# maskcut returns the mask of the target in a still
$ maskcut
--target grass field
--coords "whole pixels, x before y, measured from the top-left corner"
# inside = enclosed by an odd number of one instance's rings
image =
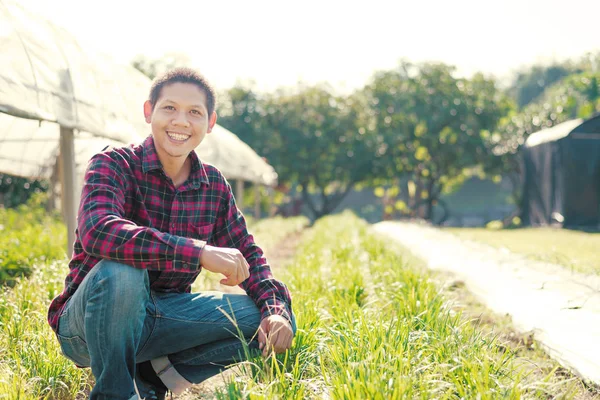
[[[38,259],[30,277],[10,282],[15,286],[0,288],[0,400],[51,399],[70,399],[81,398],[91,382],[90,369],[77,369],[69,360],[62,356],[55,337],[46,321],[47,308],[51,300],[62,290],[67,270],[65,259],[46,264]],[[275,245],[280,238],[303,228],[309,221],[304,218],[283,219],[275,218],[270,220],[252,221],[252,230],[258,241],[267,249]],[[64,253],[66,231],[63,225],[54,220],[50,228],[61,232],[56,236],[47,235],[34,241],[44,240],[41,249],[27,249],[27,241],[21,241],[17,251],[12,251],[11,265],[15,263],[24,264],[32,260],[31,254],[36,254],[42,249],[50,248],[51,254]],[[11,219],[5,218],[0,220],[7,230],[16,224],[23,229],[35,231],[34,222],[24,225],[23,219],[15,218],[15,212],[10,212]],[[214,274],[201,274],[198,284],[207,286],[222,278]],[[12,238],[18,237],[18,231],[13,229],[7,237]]]
[[[437,285],[435,277],[420,269],[418,260],[405,256],[405,251],[368,232],[368,225],[351,214],[347,213],[322,219],[304,233],[295,253],[288,265],[276,274],[290,287],[299,330],[292,349],[287,354],[268,359],[256,358],[245,363],[217,395],[220,399],[398,399],[450,399],[591,398],[578,380],[556,373],[558,367],[552,363],[533,371],[529,362],[493,331],[472,322],[472,316],[465,316],[453,305],[456,301]],[[51,299],[61,288],[66,271],[64,260],[37,268],[31,277],[23,279],[12,288],[4,288],[0,302],[0,399],[80,399],[91,381],[89,370],[77,369],[61,355],[56,341],[46,321],[46,310]],[[252,230],[265,248],[275,246],[285,233],[294,233],[306,225],[304,219],[252,221]]]
[[[6,209],[0,206],[0,284],[13,285],[17,277],[30,275],[36,264],[49,263],[55,260],[62,259],[66,256],[67,233],[64,225],[59,219],[57,215],[48,215],[42,205],[45,198],[41,196],[34,196],[29,202],[16,209]]]
[[[443,229],[462,238],[482,242],[500,248],[506,248],[511,251],[522,254],[531,259],[558,264],[575,271],[585,273],[600,274],[600,233],[590,233],[563,229],[541,228],[530,228],[499,230],[480,228],[448,228]]]
[[[275,217],[266,219],[256,220],[249,218],[247,223],[249,231],[254,237],[256,242],[263,250],[268,261],[270,261],[269,255],[279,243],[280,240],[300,231],[309,224],[309,220],[304,217],[295,217],[289,218]],[[197,278],[192,287],[192,291],[211,290],[231,290],[231,287],[222,286],[219,282],[223,277],[219,274],[214,274],[204,270]],[[273,269],[279,267],[271,265]]]
[[[415,265],[420,261],[402,255],[404,251],[369,233],[366,224],[350,214],[321,219],[306,235],[295,258],[281,276],[287,282],[294,297],[294,307],[299,323],[299,329],[292,352],[266,362],[259,357],[246,364],[246,372],[230,383],[219,395],[219,399],[280,399],[328,398],[337,399],[451,399],[590,398],[580,382],[557,373],[559,367],[551,362],[535,368],[516,351],[518,347],[503,340],[491,330],[471,321],[453,306],[454,300],[443,295],[444,291],[434,283],[434,277]]]

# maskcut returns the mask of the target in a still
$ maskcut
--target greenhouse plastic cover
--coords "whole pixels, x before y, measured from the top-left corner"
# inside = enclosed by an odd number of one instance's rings
[[[147,77],[131,66],[114,63],[109,57],[84,51],[71,34],[41,17],[29,12],[15,2],[0,0],[0,131],[0,172],[29,177],[48,176],[55,163],[58,151],[59,125],[76,130],[75,148],[77,169],[80,174],[90,157],[108,145],[118,146],[138,142],[149,134],[149,127],[144,120],[142,106],[147,97],[151,82]],[[197,149],[201,159],[216,166],[230,179],[241,179],[269,185],[275,185],[277,173],[249,147],[232,133],[216,125],[214,132]]]
[[[92,133],[98,136],[114,139],[125,143],[129,142],[131,135],[146,127],[141,109],[150,85],[148,78],[130,66],[118,64],[101,55],[84,52],[72,35],[41,17],[27,11],[19,5],[11,1],[1,0],[0,5],[0,100],[0,110],[11,115],[32,119],[56,122],[63,126]]]
[[[265,161],[248,145],[237,136],[228,130],[216,124],[211,133],[206,136],[202,143],[196,150],[201,160],[204,160],[216,166],[223,172],[226,177],[234,177],[240,179],[272,186],[276,185],[278,176],[274,169]]]
[[[59,124],[19,118],[0,113],[0,172],[25,177],[35,177],[50,178],[59,153]],[[216,124],[213,130],[196,150],[201,160],[218,167],[228,179],[239,179],[272,186],[277,183],[277,175],[272,167],[256,154],[253,149],[228,130]],[[75,159],[78,179],[81,183],[87,163],[92,156],[109,145],[118,147],[127,145],[117,140],[98,137],[86,132],[78,132],[75,141]],[[149,126],[146,126],[143,137],[133,134],[129,143],[140,143],[149,132]]]

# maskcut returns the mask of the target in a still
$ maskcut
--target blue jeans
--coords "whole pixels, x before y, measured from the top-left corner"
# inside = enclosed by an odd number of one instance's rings
[[[59,320],[58,339],[65,356],[81,367],[91,367],[96,382],[89,399],[126,399],[135,398],[134,381],[136,364],[150,360],[155,370],[168,387],[177,391],[204,380],[220,372],[227,366],[246,359],[241,338],[249,342],[248,347],[255,352],[258,346],[256,333],[261,320],[259,309],[247,295],[210,292],[184,294],[180,293],[161,293],[150,290],[147,271],[104,259],[92,269],[65,306]],[[297,330],[292,316],[293,331]]]

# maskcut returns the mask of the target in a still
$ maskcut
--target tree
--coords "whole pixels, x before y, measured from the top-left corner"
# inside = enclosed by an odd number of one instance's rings
[[[15,207],[28,201],[30,197],[36,193],[45,192],[48,190],[48,182],[44,179],[26,178],[0,173],[0,206],[9,207]]]
[[[333,211],[350,191],[355,184],[370,179],[373,173],[372,163],[374,142],[364,127],[366,104],[359,94],[347,97],[334,95],[329,87],[323,86],[309,87],[300,85],[292,90],[280,90],[260,97],[249,88],[235,87],[228,92],[224,106],[223,126],[233,130],[245,141],[268,160],[279,174],[280,183],[293,187],[297,185],[315,220]]]
[[[596,112],[600,112],[600,73],[587,72],[569,76],[547,89],[541,97],[518,112],[512,114],[503,120],[499,127],[497,134],[493,139],[495,153],[499,155],[517,153],[520,145],[524,144],[529,135],[535,132],[575,118],[587,118]]]
[[[270,160],[273,151],[278,147],[272,145],[272,138],[268,137],[272,134],[270,127],[265,125],[265,98],[260,96],[253,88],[251,84],[249,85],[236,84],[220,96],[219,106],[218,115],[219,113],[218,123],[227,129],[233,132],[251,147],[260,155]]]
[[[311,210],[315,219],[327,214],[335,209],[355,184],[371,179],[373,174],[373,150],[374,142],[363,125],[365,105],[363,99],[358,95],[347,97],[333,95],[330,89],[322,86],[300,87],[297,93],[288,93],[280,91],[269,99],[266,106],[266,122],[274,129],[275,142],[280,145],[279,157],[273,160],[283,180],[299,182],[304,200]],[[317,201],[310,196],[309,192],[315,192],[319,195]]]
[[[600,52],[590,52],[575,60],[570,60],[559,63],[554,63],[550,65],[535,65],[522,70],[517,73],[507,92],[516,102],[520,111],[530,103],[537,102],[547,89],[569,76],[585,73],[596,73],[600,72]]]
[[[490,162],[491,153],[489,138],[499,119],[510,107],[510,103],[496,87],[495,82],[479,74],[470,79],[454,77],[454,67],[442,64],[428,64],[414,65],[404,62],[397,70],[378,72],[365,89],[374,117],[377,137],[379,142],[378,153],[387,156],[376,159],[377,169],[383,178],[398,183],[403,179],[406,187],[405,200],[396,202],[396,207],[400,210],[413,215],[417,214],[426,219],[433,219],[433,206],[439,202],[442,193],[450,190],[467,177],[470,169]]]
[[[546,89],[563,78],[571,74],[578,72],[575,67],[566,62],[562,64],[555,64],[548,66],[536,65],[518,73],[508,91],[514,98],[519,108],[521,108],[536,100]]]
[[[189,66],[191,63],[190,57],[185,54],[181,53],[172,52],[164,54],[162,57],[156,59],[152,59],[142,55],[137,55],[131,62],[132,66],[151,79],[153,79],[158,75],[170,69],[177,67]]]

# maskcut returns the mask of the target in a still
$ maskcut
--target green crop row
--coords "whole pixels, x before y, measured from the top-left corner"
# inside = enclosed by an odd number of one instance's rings
[[[549,378],[535,380],[522,367],[522,361],[493,336],[485,334],[459,313],[454,311],[428,273],[407,265],[400,250],[384,239],[371,234],[366,224],[350,213],[319,220],[305,238],[292,264],[280,275],[290,288],[299,329],[292,349],[288,353],[266,361],[258,357],[249,361],[219,393],[220,399],[303,399],[307,398],[356,399],[498,399],[573,397],[574,381],[549,382]]]
[[[48,214],[42,206],[45,194],[39,194],[32,197],[28,203],[20,206],[16,209],[7,209],[0,207],[0,284],[14,285],[16,279],[22,276],[29,276],[35,267],[66,257],[67,232],[65,227],[58,216],[53,214]]]
[[[370,232],[368,225],[350,213],[323,218],[303,234],[295,255],[286,268],[279,268],[276,275],[290,287],[298,325],[298,332],[291,351],[267,360],[256,357],[237,368],[232,380],[218,391],[217,397],[223,399],[375,399],[418,398],[423,399],[572,398],[577,395],[577,381],[530,374],[523,368],[524,362],[507,346],[491,334],[486,334],[455,310],[428,273],[408,263],[403,250]],[[66,272],[66,259],[35,269],[30,277],[17,279],[12,288],[4,287],[0,299],[0,399],[81,399],[93,380],[88,369],[78,369],[62,355],[52,332],[46,322],[46,312],[50,300],[61,290]],[[307,222],[302,219],[252,221],[251,230],[268,254],[275,251],[284,237],[302,229]],[[29,217],[12,221],[13,226]]]
[[[46,313],[51,300],[62,291],[65,277],[68,271],[67,264],[63,249],[66,244],[64,228],[55,220],[51,220],[63,233],[44,237],[40,249],[32,250],[28,253],[43,254],[47,252],[59,261],[43,263],[41,255],[35,257],[36,263],[24,263],[29,266],[36,264],[29,277],[13,278],[11,287],[5,286],[0,288],[0,399],[19,400],[48,399],[59,399],[70,400],[84,397],[93,380],[89,369],[78,369],[70,361],[63,357],[55,337],[46,321]],[[304,218],[294,218],[290,219],[275,218],[271,219],[251,221],[251,230],[266,248],[273,248],[276,242],[285,236],[302,229],[309,222]],[[11,237],[19,236],[19,232],[39,230],[43,231],[43,227],[38,227],[41,221],[48,223],[48,218],[42,208],[31,205],[15,210],[0,210],[3,214],[4,232]],[[29,242],[21,241],[24,246]],[[24,256],[20,261],[27,260]]]

